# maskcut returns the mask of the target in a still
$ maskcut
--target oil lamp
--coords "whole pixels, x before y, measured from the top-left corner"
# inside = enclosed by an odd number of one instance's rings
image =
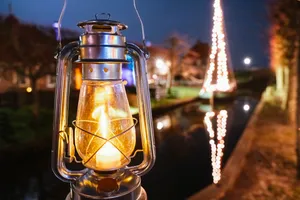
[[[148,82],[147,81],[146,63],[147,53],[136,45],[131,43],[126,43],[126,39],[120,32],[128,27],[119,22],[108,19],[97,19],[81,22],[77,25],[84,30],[78,41],[70,43],[61,50],[58,56],[55,101],[55,109],[52,154],[52,170],[61,181],[70,182],[71,191],[67,197],[68,200],[107,199],[147,199],[146,193],[141,186],[141,176],[151,169],[155,160],[155,152],[152,117]],[[139,108],[139,123],[143,156],[143,160],[140,164],[132,166],[129,163],[138,150],[134,152],[136,143],[135,126],[137,120],[132,117],[122,78],[122,64],[127,63],[126,56],[133,58],[136,78],[137,96]],[[80,90],[76,120],[73,121],[74,129],[68,125],[68,107],[72,66],[73,62],[81,63],[82,67],[82,84]],[[68,168],[68,163],[81,162],[85,168],[81,170],[73,170]]]

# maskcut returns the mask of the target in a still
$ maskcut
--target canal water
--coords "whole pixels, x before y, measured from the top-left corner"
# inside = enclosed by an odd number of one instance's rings
[[[154,168],[149,173],[142,177],[142,185],[146,189],[149,200],[180,200],[185,199],[200,190],[213,183],[217,183],[222,177],[222,169],[226,163],[244,130],[258,101],[250,98],[240,97],[233,102],[223,105],[215,105],[212,111],[211,106],[196,102],[190,103],[173,110],[163,115],[154,118],[157,158]],[[50,150],[46,149],[45,151],[35,155],[29,155],[18,160],[11,164],[1,161],[1,174],[0,200],[60,200],[64,199],[69,191],[69,187],[67,183],[60,182],[53,174],[50,168]]]

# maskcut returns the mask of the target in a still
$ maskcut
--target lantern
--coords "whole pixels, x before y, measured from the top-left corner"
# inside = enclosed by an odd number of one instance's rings
[[[126,43],[126,39],[120,32],[128,27],[120,22],[104,19],[96,19],[79,23],[78,26],[84,29],[84,33],[80,36],[79,40],[68,44],[61,50],[58,56],[55,101],[55,107],[52,154],[52,169],[54,173],[60,180],[71,183],[71,191],[67,198],[76,200],[91,199],[147,199],[146,194],[141,185],[141,176],[151,169],[155,160],[155,152],[152,117],[148,82],[147,81],[146,62],[147,54],[135,44]],[[139,108],[139,122],[143,155],[143,160],[139,165],[128,166],[134,153],[136,143],[135,126],[137,120],[132,117],[122,77],[122,64],[127,63],[126,56],[133,58],[136,78],[137,96]],[[82,64],[82,84],[80,90],[76,120],[73,121],[74,129],[68,125],[68,110],[72,65],[73,61]],[[81,170],[72,170],[67,167],[70,162],[81,162],[85,168]],[[82,160],[77,161],[78,155]]]

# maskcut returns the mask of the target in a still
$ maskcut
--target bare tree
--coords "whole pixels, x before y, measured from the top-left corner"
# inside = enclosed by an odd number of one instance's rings
[[[197,79],[193,79],[198,81],[199,78],[204,76],[208,61],[210,49],[209,43],[205,43],[198,40],[189,50],[184,56],[181,68],[185,67],[184,68],[184,70],[182,74],[184,77],[195,78]]]
[[[170,69],[170,77],[168,81],[168,91],[170,94],[170,90],[172,86],[175,74],[180,72],[181,71],[180,66],[181,58],[186,54],[190,47],[189,41],[187,37],[177,34],[172,34],[165,42],[166,46],[169,50],[169,56],[171,64]]]
[[[3,73],[10,71],[14,71],[20,76],[29,79],[32,90],[34,102],[33,109],[34,114],[38,117],[39,111],[39,98],[38,94],[37,81],[41,78],[47,75],[55,74],[55,64],[54,54],[57,44],[54,36],[51,30],[31,24],[20,23],[18,19],[12,15],[10,15],[5,18],[2,18],[0,22],[1,31],[0,40],[1,45],[0,52],[0,67]]]

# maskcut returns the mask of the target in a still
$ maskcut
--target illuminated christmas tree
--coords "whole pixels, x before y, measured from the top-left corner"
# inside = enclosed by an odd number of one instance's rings
[[[226,41],[224,21],[223,13],[220,0],[215,0],[213,5],[214,9],[213,23],[212,36],[212,42],[211,51],[209,59],[210,59],[209,65],[206,72],[205,77],[202,88],[200,92],[200,97],[205,98],[210,98],[213,93],[217,96],[218,94],[222,94],[231,93],[236,89],[236,81],[234,77],[233,73],[231,69],[228,65],[228,58],[227,54]]]

